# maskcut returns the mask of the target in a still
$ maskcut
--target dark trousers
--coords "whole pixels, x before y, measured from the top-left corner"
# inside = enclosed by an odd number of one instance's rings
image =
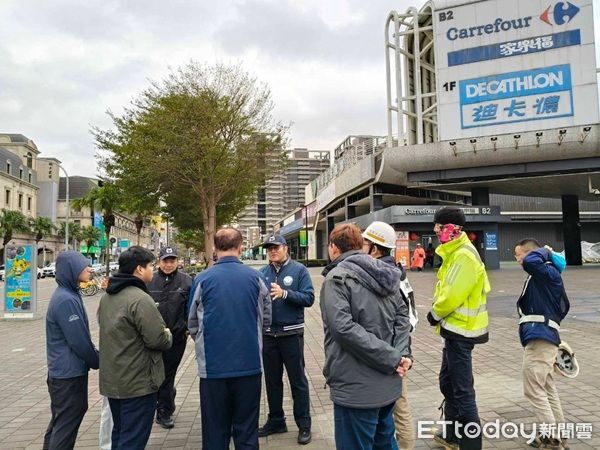
[[[212,379],[200,378],[200,396],[202,435],[202,449],[207,450],[228,450],[232,433],[236,450],[259,450],[258,431],[258,425],[261,391],[261,374],[251,376],[230,378]]]
[[[48,389],[50,396],[51,419],[44,437],[43,450],[64,450],[73,449],[75,444],[79,427],[88,408],[88,374],[78,377],[63,379],[47,378]]]
[[[394,435],[394,430],[393,413],[395,402],[382,408],[362,409],[348,408],[334,404],[335,437],[336,449],[341,450],[399,450]]]
[[[474,438],[466,438],[464,431],[464,426],[470,423],[480,424],[477,406],[472,366],[472,351],[474,347],[473,343],[446,338],[443,353],[442,364],[439,376],[440,389],[445,399],[444,415],[446,421],[453,422],[446,427],[447,438],[451,441],[460,443],[460,449],[482,449],[482,444],[481,434]],[[461,425],[459,432],[462,438],[458,439],[455,433],[455,421]]]
[[[158,392],[157,413],[164,416],[172,416],[175,411],[175,405],[176,389],[174,385],[176,373],[186,348],[187,338],[174,343],[172,347],[163,353],[163,360],[165,372],[165,380],[161,385]]]
[[[298,428],[311,428],[310,406],[308,381],[305,373],[304,346],[303,334],[280,337],[263,336],[263,360],[266,390],[269,409],[269,421],[282,424],[285,420],[283,408],[283,373],[284,365],[289,379],[293,401],[294,418]]]
[[[110,406],[113,420],[112,443],[112,450],[144,450],[149,439],[152,428],[156,406],[157,396],[156,392],[145,396],[126,399],[121,399],[109,398]]]

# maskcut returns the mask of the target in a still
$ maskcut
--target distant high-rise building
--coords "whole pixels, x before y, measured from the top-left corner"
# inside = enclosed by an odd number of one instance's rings
[[[284,177],[284,189],[285,193],[284,214],[288,213],[300,207],[304,206],[305,200],[305,187],[320,174],[330,166],[330,151],[314,151],[297,148],[286,152],[288,157],[288,164],[285,170]]]
[[[292,150],[283,150],[288,159],[285,169],[277,170],[277,163],[273,164],[274,169],[268,174],[266,184],[257,191],[256,202],[246,207],[245,211],[240,216],[238,226],[245,240],[245,248],[251,248],[260,244],[266,235],[272,233],[274,225],[288,212],[304,205],[304,187],[330,166],[330,151],[314,151],[296,148]],[[273,151],[271,159],[276,160],[282,150],[278,149]]]

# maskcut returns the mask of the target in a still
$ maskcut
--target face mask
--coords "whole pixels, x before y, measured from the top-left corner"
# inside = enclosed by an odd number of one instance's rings
[[[438,238],[441,243],[445,243],[450,241],[456,238],[460,235],[461,231],[461,227],[453,224],[447,224],[443,225],[439,234],[438,233]]]

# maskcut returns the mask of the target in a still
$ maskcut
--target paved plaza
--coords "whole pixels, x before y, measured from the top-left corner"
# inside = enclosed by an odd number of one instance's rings
[[[46,385],[45,325],[43,319],[54,284],[53,279],[39,281],[39,307],[37,320],[21,322],[0,321],[0,450],[41,449],[44,432],[50,418],[49,401]],[[533,417],[522,394],[521,371],[522,349],[518,340],[515,303],[523,285],[524,273],[517,265],[511,265],[489,273],[493,289],[487,299],[491,325],[490,343],[476,347],[474,354],[474,368],[478,403],[482,420],[520,423],[533,421]],[[590,439],[572,440],[571,449],[600,449],[600,265],[566,269],[564,277],[572,307],[569,316],[563,323],[561,335],[576,350],[581,369],[579,377],[573,380],[559,378],[558,385],[567,421],[577,423],[592,423],[593,429]],[[414,368],[408,373],[409,395],[415,420],[438,420],[441,397],[437,385],[437,374],[440,366],[442,343],[432,332],[425,319],[435,282],[435,271],[409,274],[414,289],[421,320],[413,337]],[[155,425],[147,449],[201,449],[198,380],[192,342],[190,341],[177,377],[177,410],[175,414],[175,428],[167,431]],[[318,301],[306,313],[305,356],[311,391],[313,427],[313,442],[305,448],[315,450],[334,449],[332,406],[322,373],[323,357],[323,332]],[[93,370],[90,374],[89,409],[80,429],[76,449],[97,449],[101,401],[98,390],[98,373]],[[287,389],[284,407],[288,416],[289,433],[261,439],[261,449],[283,449],[301,448],[296,443],[297,430],[293,424],[291,396]],[[514,449],[527,448],[524,438],[512,439],[487,439],[483,448]],[[99,342],[96,314],[100,296],[85,298],[94,342]],[[321,285],[320,269],[312,268],[311,273],[317,293]],[[416,448],[437,448],[432,440],[420,439]],[[266,418],[266,400],[263,389],[261,424]]]

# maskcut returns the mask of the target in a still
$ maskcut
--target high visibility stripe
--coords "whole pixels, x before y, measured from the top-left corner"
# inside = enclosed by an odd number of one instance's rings
[[[525,323],[546,323],[546,317],[542,315],[524,315],[519,320],[519,325]],[[560,325],[554,321],[550,319],[547,320],[547,325],[559,331],[560,329]]]
[[[449,324],[446,320],[441,320],[441,326],[447,330],[466,337],[473,337],[473,338],[481,336],[489,332],[487,326],[481,329],[477,330],[466,330],[460,327]]]
[[[480,308],[474,309],[472,309],[464,307],[460,307],[455,310],[455,312],[468,317],[477,317],[479,314],[487,311],[487,306],[488,305],[484,304],[479,307]]]
[[[380,243],[385,243],[385,239],[377,235],[376,235],[369,231],[365,233],[368,237]]]
[[[460,264],[454,263],[451,268],[445,280],[448,285],[452,285],[455,280],[458,273],[462,267]]]

